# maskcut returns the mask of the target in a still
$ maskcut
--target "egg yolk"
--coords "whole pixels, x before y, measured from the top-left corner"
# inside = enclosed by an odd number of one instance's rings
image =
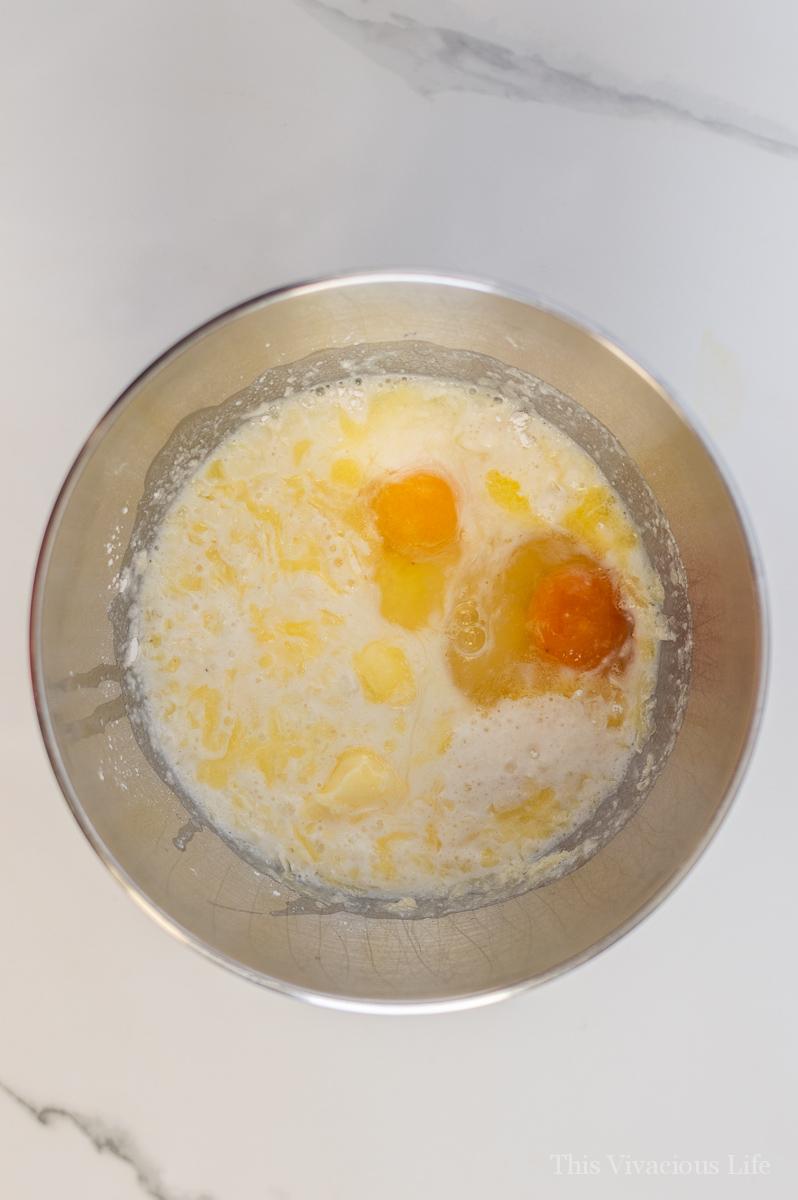
[[[384,483],[373,497],[371,503],[379,533],[386,547],[405,557],[415,561],[431,558],[440,553],[455,540],[458,530],[457,503],[452,489],[443,477],[427,472],[416,472]]]
[[[571,563],[556,567],[542,578],[532,595],[527,612],[527,627],[536,646],[547,655],[563,665],[583,670],[592,670],[622,647],[630,633],[631,622],[619,604],[613,583],[605,571],[585,563]]]

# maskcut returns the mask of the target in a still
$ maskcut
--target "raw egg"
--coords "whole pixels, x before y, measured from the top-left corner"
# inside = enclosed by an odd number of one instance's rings
[[[533,592],[527,610],[527,625],[535,646],[557,662],[582,670],[592,670],[621,649],[630,634],[631,624],[619,601],[616,590],[607,572],[590,563],[575,561],[554,568],[540,580]]]

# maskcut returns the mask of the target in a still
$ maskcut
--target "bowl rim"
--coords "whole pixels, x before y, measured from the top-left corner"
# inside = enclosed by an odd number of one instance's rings
[[[55,779],[82,833],[105,867],[138,906],[177,940],[248,981],[321,1007],[371,1014],[425,1014],[456,1011],[484,1006],[539,986],[591,960],[632,931],[672,893],[700,859],[727,816],[748,769],[762,723],[770,669],[770,616],[763,560],[751,519],[732,475],[717,448],[690,407],[596,323],[529,290],[483,277],[471,277],[442,271],[407,269],[367,269],[325,275],[271,288],[224,310],[192,329],[150,362],[124,389],[95,423],[64,477],[46,523],[35,566],[31,595],[28,634],[29,669],[36,713],[44,745]],[[153,901],[125,870],[89,820],[73,787],[57,745],[46,696],[41,657],[41,628],[44,592],[52,550],[60,523],[83,466],[143,382],[209,333],[244,314],[289,298],[366,284],[428,284],[481,293],[524,304],[556,318],[598,342],[650,385],[698,440],[717,469],[743,532],[754,586],[757,642],[755,698],[748,729],[727,788],[704,834],[676,869],[630,917],[597,941],[547,971],[510,984],[428,1000],[367,999],[308,988],[249,967],[205,942]]]

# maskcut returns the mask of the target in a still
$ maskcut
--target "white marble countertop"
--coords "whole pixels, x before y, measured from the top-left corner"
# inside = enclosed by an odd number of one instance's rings
[[[796,710],[796,315],[798,311],[798,8],[787,0],[539,0],[225,0],[32,0],[5,5],[0,66],[3,123],[2,244],[3,435],[0,733],[5,778],[0,863],[0,942],[4,963],[0,1028],[0,1195],[15,1200],[55,1196],[93,1200],[404,1200],[409,1197],[792,1196],[796,1169],[794,850],[798,833],[793,745]],[[275,284],[351,266],[427,266],[496,277],[531,289],[607,328],[695,407],[739,482],[758,533],[770,582],[774,646],[769,704],[758,750],[732,815],[699,867],[654,916],[609,952],[557,982],[490,1009],[440,1017],[365,1017],[318,1010],[247,985],[174,942],[125,897],[84,843],[51,777],[36,729],[27,676],[25,626],[34,554],[57,484],[91,424],[126,383],[171,341],[216,311]],[[639,1160],[717,1160],[718,1176],[629,1177],[621,1156]],[[728,1156],[763,1155],[770,1174],[730,1176]]]

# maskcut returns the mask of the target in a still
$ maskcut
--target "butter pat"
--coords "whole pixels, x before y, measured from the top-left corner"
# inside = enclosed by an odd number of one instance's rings
[[[401,707],[412,702],[416,695],[415,679],[404,652],[399,648],[385,641],[378,640],[370,643],[354,654],[353,661],[361,687],[366,698],[375,703]]]
[[[368,812],[387,806],[401,798],[405,790],[404,781],[388,761],[377,753],[367,748],[353,747],[342,752],[326,782],[319,791],[317,799],[321,805],[331,810]]]

